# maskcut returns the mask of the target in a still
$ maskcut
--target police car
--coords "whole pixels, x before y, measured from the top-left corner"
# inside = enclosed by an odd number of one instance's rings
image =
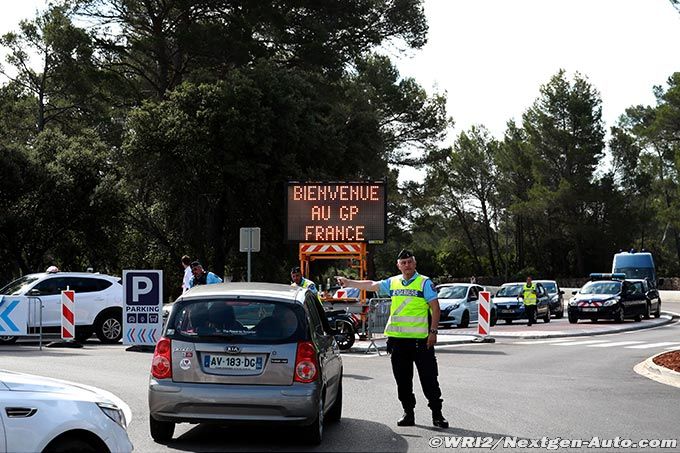
[[[591,280],[577,292],[573,292],[574,296],[568,303],[568,319],[570,323],[576,323],[581,319],[588,319],[595,322],[599,319],[610,319],[620,323],[627,318],[631,318],[638,322],[644,317],[648,318],[652,311],[656,317],[660,316],[660,302],[657,290],[651,290],[646,280],[642,279],[627,279],[625,274],[621,273],[604,274],[594,273],[590,275]]]

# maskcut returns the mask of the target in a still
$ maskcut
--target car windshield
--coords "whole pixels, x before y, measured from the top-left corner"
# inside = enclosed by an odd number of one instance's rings
[[[167,336],[179,338],[186,341],[213,342],[222,342],[226,340],[242,343],[273,343],[294,342],[304,336],[304,312],[301,306],[289,303],[268,301],[246,300],[218,300],[186,301],[174,310],[168,325]]]
[[[446,286],[448,287],[443,287],[438,290],[438,299],[461,299],[466,297],[468,287],[464,286]]]
[[[26,292],[26,291],[33,283],[40,278],[37,276],[25,276],[11,282],[0,290],[0,295],[20,295]]]
[[[557,287],[555,283],[553,282],[541,282],[541,283],[545,289],[546,289],[549,294],[553,294],[557,293]]]
[[[522,292],[522,287],[524,286],[517,284],[519,285],[514,285],[502,286],[496,295],[496,296],[501,297],[512,297],[519,296]]]
[[[617,273],[625,273],[626,278],[635,279],[647,279],[650,281],[655,281],[654,268],[618,268],[614,270]]]
[[[621,290],[621,282],[615,281],[598,281],[596,282],[590,282],[583,286],[579,292],[582,294],[618,294]]]

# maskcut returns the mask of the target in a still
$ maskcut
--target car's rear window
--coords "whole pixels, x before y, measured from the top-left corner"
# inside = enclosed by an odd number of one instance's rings
[[[267,300],[238,300],[216,299],[215,300],[183,301],[174,309],[166,333],[168,337],[197,342],[217,342],[230,341],[242,343],[277,343],[294,342],[305,338],[307,334],[306,330],[305,313],[301,305]]]

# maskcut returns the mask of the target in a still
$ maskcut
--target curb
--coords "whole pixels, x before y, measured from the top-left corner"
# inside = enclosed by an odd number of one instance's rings
[[[658,356],[673,351],[665,351],[648,358],[634,367],[633,370],[640,375],[661,383],[679,388],[680,388],[680,373],[665,367],[657,365],[653,361],[654,358]]]

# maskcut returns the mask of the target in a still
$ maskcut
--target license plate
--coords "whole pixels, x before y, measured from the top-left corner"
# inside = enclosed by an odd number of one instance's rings
[[[580,309],[584,312],[597,312],[598,310],[598,308],[590,307]]]
[[[509,309],[505,309],[500,311],[502,312],[500,313],[513,313],[516,311]]]
[[[261,370],[263,365],[263,358],[258,356],[238,355],[212,355],[208,354],[204,356],[204,367],[211,369],[241,370],[244,371],[254,371]]]

